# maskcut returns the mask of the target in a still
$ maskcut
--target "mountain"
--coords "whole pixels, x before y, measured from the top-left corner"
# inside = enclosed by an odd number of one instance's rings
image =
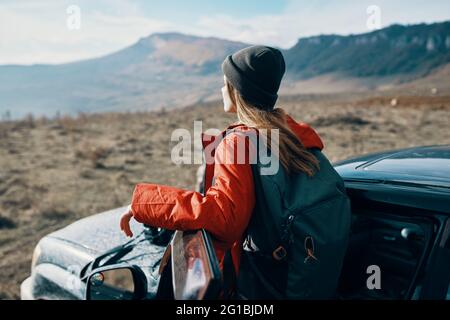
[[[54,115],[58,112],[65,113],[137,110],[144,110],[193,104],[200,100],[206,99],[215,91],[219,93],[223,81],[219,76],[221,63],[226,55],[247,46],[246,44],[213,38],[203,38],[174,33],[156,34],[141,39],[134,45],[109,55],[94,59],[60,65],[0,66],[0,115],[8,110],[15,118],[23,116],[31,112],[35,115]]]
[[[244,47],[248,44],[213,38],[205,38],[175,33],[159,33],[141,39],[132,46],[103,57],[66,64],[22,66],[10,65],[0,66],[0,116],[8,110],[14,118],[29,114],[53,116],[58,112],[65,113],[140,110],[179,107],[219,98],[222,81],[220,66],[226,56]],[[300,39],[294,47],[283,51],[287,65],[287,76],[282,88],[283,93],[321,92],[376,89],[382,86],[416,80],[429,75],[450,62],[450,22],[406,26],[394,25],[387,28],[364,34],[347,36],[325,35]]]
[[[407,26],[395,25],[379,30],[363,34],[346,36],[332,35],[324,35],[300,39],[294,47],[284,51],[288,73],[288,79],[284,84],[284,93],[320,93],[371,90],[391,88],[406,88],[405,83],[413,82],[424,77],[428,79],[432,75],[450,63],[450,21],[432,24],[422,24]],[[446,85],[439,83],[441,89],[450,90],[450,77],[440,78]]]
[[[326,35],[301,39],[295,46],[285,52],[288,70],[297,77],[304,78],[309,78],[329,73],[338,73],[350,77],[367,77],[401,75],[414,77],[427,75],[430,71],[437,67],[450,62],[450,22],[446,22],[429,25],[424,24],[409,26],[393,25],[387,28],[364,34],[347,36]]]

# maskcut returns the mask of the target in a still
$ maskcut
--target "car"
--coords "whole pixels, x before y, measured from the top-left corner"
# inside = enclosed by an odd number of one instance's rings
[[[340,278],[337,299],[354,299],[397,300],[450,299],[450,145],[416,147],[361,156],[336,163],[335,168],[344,180],[352,207],[352,223],[350,239]],[[212,248],[210,237],[206,231],[176,232],[174,236],[170,232],[135,223],[131,226],[139,235],[129,241],[121,232],[118,223],[121,214],[125,211],[126,207],[98,214],[78,221],[41,239],[34,251],[30,276],[21,284],[21,299],[158,299],[163,282],[170,293],[165,298],[186,299],[205,299],[218,297],[221,282],[217,259]],[[163,277],[170,277],[174,281],[163,281]]]

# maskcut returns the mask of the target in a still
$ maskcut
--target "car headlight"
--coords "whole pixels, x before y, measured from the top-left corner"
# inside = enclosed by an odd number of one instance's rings
[[[41,254],[41,249],[39,243],[35,248],[33,252],[31,266],[31,270],[33,271],[39,258]]]

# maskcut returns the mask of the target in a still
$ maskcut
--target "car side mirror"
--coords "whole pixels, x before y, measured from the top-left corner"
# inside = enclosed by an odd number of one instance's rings
[[[94,271],[88,276],[86,286],[86,300],[136,300],[144,298],[147,292],[147,284],[145,274],[138,267],[130,266],[125,266],[121,267],[115,266],[107,266],[109,267],[100,268]]]
[[[195,232],[177,231],[174,236],[171,243],[171,258],[172,276],[173,292],[175,300],[194,300],[217,299],[221,288],[221,275],[217,258],[208,233],[204,230],[200,230]]]

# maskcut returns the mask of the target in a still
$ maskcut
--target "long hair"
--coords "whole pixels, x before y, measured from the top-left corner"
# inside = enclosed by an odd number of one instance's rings
[[[270,134],[272,129],[279,129],[279,160],[284,169],[289,173],[304,173],[312,177],[319,168],[319,162],[315,156],[307,150],[294,132],[290,128],[286,120],[286,114],[283,109],[277,108],[271,111],[267,111],[259,109],[244,99],[234,87],[227,81],[226,84],[232,102],[236,107],[237,111],[237,115],[239,122],[251,128],[260,129],[266,129],[268,133],[268,137],[266,141],[268,148],[271,149],[271,143]]]

